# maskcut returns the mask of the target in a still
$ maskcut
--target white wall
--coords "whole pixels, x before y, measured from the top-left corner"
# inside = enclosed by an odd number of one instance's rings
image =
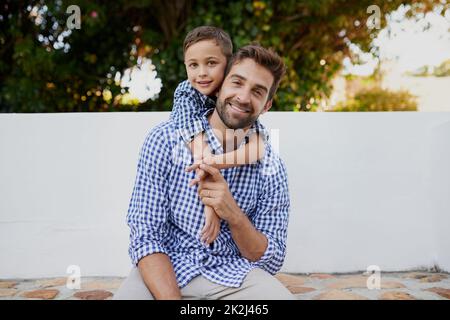
[[[280,153],[288,168],[292,206],[289,229],[288,252],[283,271],[290,272],[347,272],[364,270],[370,265],[379,265],[382,271],[403,270],[436,265],[450,272],[450,167],[450,113],[284,113],[270,112],[261,118],[266,127],[280,130]],[[80,265],[82,275],[127,275],[130,266],[127,254],[128,234],[125,218],[133,186],[139,149],[148,130],[168,117],[169,113],[134,113],[9,114],[0,114],[0,278],[64,276],[69,265]]]

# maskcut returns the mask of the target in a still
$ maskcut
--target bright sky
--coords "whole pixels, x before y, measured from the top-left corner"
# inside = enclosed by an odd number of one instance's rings
[[[412,71],[426,65],[435,66],[450,58],[450,9],[447,9],[445,18],[435,12],[430,12],[417,21],[413,19],[406,19],[404,15],[408,8],[402,5],[399,9],[391,13],[387,18],[388,24],[390,28],[390,34],[387,28],[380,31],[378,37],[372,42],[380,48],[380,59],[384,60],[387,59],[396,61],[397,69],[402,72],[407,71]],[[365,65],[353,66],[348,58],[344,61],[345,71],[355,74],[362,75],[370,75],[378,61],[369,55],[363,55],[362,60],[368,61]],[[356,46],[350,46],[356,53],[360,52]],[[425,26],[429,26],[427,30],[423,30]]]

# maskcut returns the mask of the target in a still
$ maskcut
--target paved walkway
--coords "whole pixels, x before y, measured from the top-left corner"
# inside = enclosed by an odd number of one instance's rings
[[[418,271],[419,272],[382,273],[379,283],[379,289],[367,289],[368,278],[370,286],[377,286],[377,282],[373,275],[359,274],[320,274],[298,275],[280,273],[275,276],[300,300],[349,300],[375,300],[379,299],[400,300],[443,300],[450,299],[450,274]],[[82,279],[80,289],[69,289],[66,285],[67,278],[34,279],[20,280],[0,280],[0,300],[46,299],[61,300],[104,300],[111,299],[124,278],[112,277],[87,277]]]

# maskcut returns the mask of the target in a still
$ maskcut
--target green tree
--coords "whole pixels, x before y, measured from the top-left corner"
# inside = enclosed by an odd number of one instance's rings
[[[367,8],[371,5],[377,5],[383,15],[395,10],[403,3],[412,4],[411,15],[430,10],[441,2],[437,0],[410,1],[328,0],[243,1],[229,0],[182,0],[172,1],[168,0],[68,1],[35,1],[5,0],[0,9],[0,112],[116,111],[123,110],[171,110],[173,93],[178,83],[186,77],[182,60],[182,44],[185,34],[191,29],[199,25],[212,24],[223,28],[231,35],[236,48],[254,41],[273,48],[283,56],[288,67],[288,73],[281,85],[273,107],[276,110],[314,110],[317,102],[331,93],[330,81],[342,66],[343,58],[352,55],[348,43],[354,43],[365,51],[372,50],[369,45],[380,29],[370,29],[365,25],[369,15]],[[117,98],[123,91],[113,80],[115,73],[135,64],[138,56],[151,57],[163,82],[163,88],[158,99],[135,106],[119,104]],[[66,25],[67,18],[66,9],[70,4],[77,4],[81,10],[81,29],[69,32]],[[381,28],[385,23],[385,19],[381,19]]]

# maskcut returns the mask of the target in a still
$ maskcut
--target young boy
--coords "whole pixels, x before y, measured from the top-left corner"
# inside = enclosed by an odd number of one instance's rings
[[[188,79],[180,83],[175,91],[173,107],[171,117],[184,142],[188,144],[193,156],[194,164],[185,169],[189,172],[197,169],[199,164],[203,162],[214,166],[219,169],[223,169],[256,162],[264,156],[264,144],[268,137],[265,129],[258,121],[255,134],[251,134],[245,146],[234,151],[221,155],[212,155],[209,150],[204,138],[202,120],[203,115],[207,110],[215,107],[215,95],[221,86],[228,61],[232,54],[233,49],[231,39],[226,32],[218,28],[210,26],[200,26],[188,33],[184,41],[184,58]],[[209,246],[218,236],[220,229],[220,220],[211,207],[205,206],[205,224],[200,234],[202,242]],[[241,159],[240,163],[223,159]]]

